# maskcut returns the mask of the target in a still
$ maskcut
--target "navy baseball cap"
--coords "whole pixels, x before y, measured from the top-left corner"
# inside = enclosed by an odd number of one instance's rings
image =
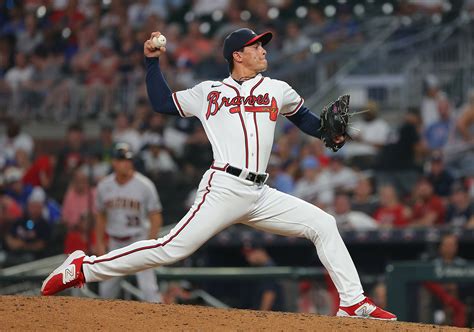
[[[226,60],[230,62],[232,60],[232,56],[233,52],[237,51],[242,48],[246,46],[250,45],[258,41],[265,45],[272,39],[273,35],[272,33],[268,31],[258,35],[250,29],[246,28],[242,28],[232,32],[225,38],[223,48],[223,55]]]
[[[113,151],[112,156],[113,159],[124,160],[133,160],[134,155],[132,150],[129,144],[127,143],[117,143]]]

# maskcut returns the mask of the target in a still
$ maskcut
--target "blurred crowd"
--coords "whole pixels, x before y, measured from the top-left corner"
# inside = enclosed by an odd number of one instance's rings
[[[300,60],[309,54],[309,47],[312,39],[325,40],[329,49],[335,49],[341,42],[359,38],[358,24],[351,14],[350,7],[342,9],[339,14],[330,20],[323,14],[321,5],[304,6],[298,1],[242,1],[228,0],[212,1],[156,0],[122,1],[76,0],[69,1],[5,1],[0,11],[0,90],[2,105],[11,114],[25,118],[68,120],[78,117],[106,116],[120,112],[133,113],[138,100],[145,96],[143,56],[143,43],[153,31],[161,31],[167,38],[167,56],[162,58],[161,65],[173,90],[187,88],[195,83],[198,77],[214,78],[228,76],[227,65],[221,54],[222,39],[230,32],[240,27],[253,27],[256,31],[269,30],[277,32],[268,52],[270,59],[301,52],[294,60]]]
[[[221,54],[222,39],[230,32],[241,27],[250,27],[258,31],[271,30],[275,36],[269,45],[267,57],[271,63],[283,59],[284,64],[297,63],[319,52],[332,52],[340,47],[363,42],[366,36],[361,26],[370,14],[437,17],[441,18],[458,15],[461,9],[474,10],[471,1],[459,1],[445,5],[450,1],[387,1],[383,6],[372,1],[347,2],[282,0],[277,1],[197,0],[146,0],[134,1],[102,0],[31,0],[23,1],[7,0],[0,5],[0,114],[7,113],[21,119],[41,119],[69,121],[98,116],[107,117],[111,114],[124,112],[132,115],[139,100],[147,95],[144,86],[143,43],[153,31],[161,31],[167,38],[167,56],[162,59],[161,66],[173,91],[189,87],[202,78],[221,78],[227,76],[227,65]]]

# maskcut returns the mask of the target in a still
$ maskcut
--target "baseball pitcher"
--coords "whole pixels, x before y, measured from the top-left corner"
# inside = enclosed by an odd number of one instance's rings
[[[200,120],[212,146],[214,157],[213,165],[204,174],[194,203],[190,210],[169,234],[156,240],[141,241],[101,256],[87,256],[79,250],[72,254],[43,282],[42,295],[51,295],[69,287],[80,286],[86,282],[100,281],[175,262],[189,256],[214,235],[232,224],[241,223],[257,229],[282,235],[304,237],[313,242],[321,261],[328,271],[340,295],[340,307],[336,315],[387,320],[396,320],[396,316],[378,307],[365,296],[354,264],[338,231],[334,217],[315,206],[297,198],[278,191],[265,184],[268,177],[266,170],[274,138],[275,125],[278,115],[284,116],[307,134],[322,139],[326,146],[336,151],[344,144],[346,136],[349,96],[343,96],[326,107],[319,118],[303,105],[304,101],[289,84],[261,75],[267,68],[266,51],[264,47],[272,38],[270,31],[258,35],[251,30],[243,28],[233,32],[224,39],[223,55],[229,64],[230,76],[221,81],[205,81],[188,90],[171,92],[160,70],[159,57],[166,52],[166,47],[156,47],[153,39],[161,34],[155,31],[144,44],[147,69],[146,80],[149,97],[155,112],[186,117],[195,116]]]

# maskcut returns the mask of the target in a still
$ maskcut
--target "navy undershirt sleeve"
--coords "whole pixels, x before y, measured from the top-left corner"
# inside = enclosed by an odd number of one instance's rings
[[[293,115],[287,117],[291,122],[297,126],[300,130],[309,135],[314,137],[321,138],[320,127],[321,123],[320,119],[307,108],[305,106],[301,106],[301,108]]]
[[[145,57],[146,69],[146,84],[148,96],[154,111],[160,113],[174,115],[179,115],[178,110],[173,102],[172,93],[164,78],[159,66],[159,58],[151,58]]]

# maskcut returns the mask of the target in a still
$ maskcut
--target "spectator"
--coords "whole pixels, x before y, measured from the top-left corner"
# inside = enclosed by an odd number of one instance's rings
[[[361,40],[362,36],[361,37],[359,26],[357,22],[354,18],[351,11],[351,7],[347,5],[341,5],[338,9],[338,14],[335,20],[330,21],[326,27],[323,36],[325,43],[325,47],[330,51],[334,50],[338,48],[345,42],[352,42]]]
[[[474,143],[473,126],[474,128],[474,88],[469,93],[469,99],[467,104],[463,108],[457,120],[456,124],[456,128],[464,143],[470,146]]]
[[[181,65],[182,68],[187,67],[191,67],[194,65],[198,64],[201,58],[200,52],[198,52],[194,46],[194,41],[189,35],[185,35],[175,52],[175,60],[178,67]],[[182,81],[184,79],[177,76],[177,79]]]
[[[353,139],[347,143],[344,152],[347,159],[350,160],[350,164],[361,169],[373,168],[376,155],[381,148],[386,144],[388,139],[390,128],[388,124],[385,120],[378,118],[378,105],[373,101],[369,101],[365,107],[366,111],[362,116],[362,120],[357,121],[350,125],[355,129],[350,130],[350,135]]]
[[[145,131],[142,136],[143,145],[147,145],[152,140],[156,139],[158,137],[164,140],[165,132],[167,128],[167,120],[162,114],[158,113],[151,113],[149,118],[147,120],[147,127]]]
[[[317,185],[319,192],[318,198],[320,203],[325,204],[330,204],[333,200],[335,190],[343,191],[347,192],[351,191],[355,188],[357,181],[357,174],[349,167],[345,166],[343,162],[344,158],[341,153],[332,155],[328,169],[323,170],[318,179],[318,185]]]
[[[105,162],[110,164],[112,158],[112,154],[114,146],[113,135],[113,126],[108,123],[102,123],[100,129],[99,140],[91,149],[90,153],[98,157],[100,161]]]
[[[449,166],[451,166],[454,177],[460,177],[469,174],[473,174],[474,170],[474,153],[472,149],[474,142],[474,89],[471,89],[467,103],[461,107],[462,109],[456,121],[456,137],[459,138],[456,142],[457,144],[446,151],[451,153],[456,154],[456,159],[450,161]]]
[[[351,208],[349,196],[345,193],[337,193],[335,196],[334,205],[334,209],[331,214],[335,217],[337,225],[340,231],[361,230],[373,230],[378,228],[377,222],[371,217],[364,212],[356,211],[351,211]]]
[[[192,179],[197,180],[205,170],[209,168],[213,161],[213,156],[212,149],[211,145],[210,145],[203,127],[198,125],[193,134],[189,138],[184,148],[183,159],[185,162],[185,167],[187,175]]]
[[[95,55],[98,49],[98,45],[99,31],[97,25],[92,22],[87,22],[77,32],[77,43],[76,50],[71,54],[70,65],[72,71],[78,83],[82,84],[85,83],[88,73],[88,69],[92,66]]]
[[[23,174],[24,174],[31,164],[31,161],[25,151],[21,149],[17,149],[15,153],[14,160],[10,163],[20,169]]]
[[[64,198],[62,210],[62,221],[66,224],[68,229],[75,229],[78,224],[83,220],[86,221],[90,221],[95,212],[95,208],[94,205],[96,193],[95,188],[90,185],[88,176],[81,167],[74,171],[72,181],[68,188]],[[91,227],[92,225],[87,226]]]
[[[289,136],[283,135],[278,138],[277,142],[274,147],[274,152],[276,156],[280,159],[282,163],[282,167],[290,174],[295,177],[300,166],[297,161],[298,156],[291,145],[289,141]]]
[[[465,315],[459,315],[459,306],[463,306],[460,297],[463,293],[458,284],[451,282],[439,284],[434,282],[425,282],[424,286],[440,299],[442,300],[441,303],[435,303],[434,314],[435,322],[439,324],[447,324],[461,327],[465,326]],[[466,264],[466,260],[458,256],[458,237],[453,234],[444,234],[441,240],[438,251],[438,257],[434,258],[433,261],[436,265],[447,266],[463,266]]]
[[[303,29],[303,33],[314,36],[322,39],[326,30],[328,27],[329,23],[326,17],[323,13],[321,9],[317,7],[311,6],[309,9],[307,19],[308,17],[308,22]]]
[[[455,182],[452,187],[452,191],[447,209],[446,217],[446,221],[450,226],[474,228],[474,205],[470,200],[468,188],[461,182]]]
[[[192,42],[194,43],[195,49],[198,53],[197,54],[198,58],[198,62],[201,62],[205,58],[209,56],[213,50],[211,41],[206,36],[201,33],[200,28],[201,22],[197,21],[192,21],[187,25],[188,31],[187,38],[189,37]]]
[[[88,91],[86,105],[87,108],[86,113],[91,115],[97,113],[94,107],[96,100],[102,100],[102,107],[100,111],[102,116],[110,114],[114,105],[114,93],[119,83],[119,77],[116,73],[120,66],[120,60],[115,51],[114,53],[112,42],[106,38],[102,38],[97,41],[96,50],[89,69],[87,72],[86,82]],[[98,98],[100,96],[103,98]]]
[[[63,204],[62,215],[62,221],[67,225],[67,230],[64,242],[64,253],[69,254],[78,249],[91,254],[95,252],[95,236],[93,215],[95,212],[95,203],[96,192],[95,187],[91,187],[90,179],[83,166],[75,170],[73,179],[67,190]]]
[[[269,279],[268,280],[257,282],[253,282],[246,287],[245,286],[246,294],[245,299],[246,303],[243,307],[250,309],[266,311],[284,311],[284,301],[282,287],[276,282]],[[260,267],[265,267],[274,266],[275,264],[265,249],[261,247],[253,247],[247,246],[242,249],[242,252],[246,260],[251,266]]]
[[[67,230],[64,240],[64,254],[70,254],[77,250],[81,250],[87,253],[93,254],[95,251],[95,234],[94,229],[90,227],[90,221],[83,214],[77,224],[71,228]]]
[[[84,164],[80,167],[81,171],[87,175],[91,184],[96,185],[97,183],[111,172],[111,166],[110,162],[102,161],[101,156],[97,153],[91,153],[89,152],[86,156]]]
[[[380,307],[384,309],[387,307],[387,288],[385,283],[383,282],[379,282],[373,287],[372,291],[373,295],[372,298],[375,304]]]
[[[463,106],[461,113],[457,121],[456,126],[459,133],[464,142],[472,144],[474,140],[474,136],[472,133],[472,128],[471,128],[474,124],[474,89],[472,89],[469,94],[468,103]]]
[[[31,158],[33,153],[34,147],[34,142],[32,138],[29,134],[22,133],[20,124],[16,121],[11,119],[6,122],[6,134],[0,136],[0,157],[4,157],[8,161],[12,162],[15,157],[16,151],[20,149],[26,152],[28,158]]]
[[[127,21],[127,11],[126,4],[120,1],[112,1],[110,4],[109,10],[102,15],[100,19],[100,27],[106,31],[113,33],[119,29],[123,28],[127,30],[132,31],[131,27],[121,24]]]
[[[290,21],[286,26],[286,32],[285,34],[287,38],[283,41],[283,45],[282,50],[283,54],[287,56],[292,56],[291,60],[295,62],[304,60],[309,54],[309,48],[311,41],[306,35],[301,32],[301,29],[298,24],[294,21]]]
[[[167,9],[162,2],[152,1],[146,0],[134,1],[129,7],[127,11],[128,21],[132,28],[137,29],[143,28],[143,26],[147,18],[151,15],[159,15],[164,19],[167,15]]]
[[[33,72],[30,78],[22,83],[22,92],[27,110],[32,110],[34,115],[40,117],[47,116],[42,112],[49,112],[50,110],[55,108],[56,99],[60,97],[60,95],[54,91],[62,77],[59,64],[54,61],[52,57],[48,55],[47,51],[43,48],[37,48],[31,57],[31,61],[33,68]]]
[[[379,194],[380,200],[378,209],[375,212],[373,216],[374,218],[382,228],[400,228],[404,227],[408,225],[408,221],[410,214],[409,209],[399,202],[398,198],[397,193],[394,187],[390,185],[382,185],[379,189]]]
[[[331,157],[327,154],[327,150],[324,145],[325,144],[321,141],[322,140],[309,138],[309,141],[304,145],[301,153],[303,154],[305,149],[308,148],[310,154],[314,155],[317,159],[322,168],[324,168],[328,167],[331,161]]]
[[[272,155],[269,160],[267,169],[269,174],[268,180],[269,186],[273,187],[278,190],[289,194],[293,193],[295,185],[293,178],[287,173],[284,171],[281,160],[275,155]]]
[[[466,264],[466,260],[458,256],[458,250],[459,246],[458,237],[453,234],[445,234],[441,239],[439,246],[438,252],[438,256],[433,261],[436,263],[448,266],[451,265],[462,265]]]
[[[148,100],[144,98],[140,98],[137,102],[134,110],[133,119],[131,123],[131,127],[137,131],[142,135],[142,144],[144,145],[146,144],[143,139],[143,135],[149,125],[149,120],[152,113],[153,113],[150,105]]]
[[[87,153],[87,148],[85,143],[82,125],[78,123],[73,123],[68,127],[65,139],[65,144],[58,153],[58,158],[54,173],[55,175],[52,187],[53,196],[58,201],[62,201],[63,197],[73,173],[75,169],[81,165],[84,161]]]
[[[193,12],[197,14],[195,15],[202,16],[209,15],[218,10],[222,11],[226,11],[230,5],[231,1],[227,0],[196,0],[198,1],[194,1],[192,8]]]
[[[148,141],[148,148],[143,151],[142,156],[146,173],[155,181],[163,177],[170,176],[178,170],[177,166],[171,156],[168,152],[163,143],[161,138],[158,136],[153,140]]]
[[[5,190],[6,194],[14,200],[18,204],[24,209],[26,208],[28,199],[33,190],[33,187],[29,185],[23,184],[22,180],[23,174],[19,168],[15,167],[10,167],[5,170],[4,174]]]
[[[395,142],[385,145],[379,153],[377,157],[376,166],[376,175],[378,184],[391,184],[395,186],[400,194],[407,195],[411,192],[413,184],[416,180],[420,171],[419,167],[417,163],[418,156],[423,150],[423,145],[420,139],[420,131],[421,119],[418,110],[414,109],[410,109],[406,114],[403,122],[398,130],[398,137]]]
[[[148,128],[143,135],[143,144],[146,144],[156,136],[158,136],[162,138],[165,146],[170,149],[170,152],[172,152],[173,156],[178,157],[182,156],[185,144],[188,137],[187,133],[178,129],[173,126],[167,125],[167,121],[165,117],[161,114],[157,113],[152,113],[148,122],[149,127]]]
[[[427,174],[427,177],[434,189],[435,194],[443,198],[447,198],[450,194],[452,184],[454,180],[452,176],[445,166],[442,153],[439,151],[433,151],[430,158],[429,166],[429,170]]]
[[[446,96],[442,95],[439,99],[437,103],[438,115],[438,120],[434,121],[430,125],[426,127],[424,134],[428,147],[432,150],[437,149],[443,149],[450,142],[452,134],[453,134],[454,122],[451,109],[452,107],[449,101]]]
[[[425,94],[422,100],[421,107],[421,119],[422,127],[426,129],[439,120],[438,102],[440,97],[442,93],[440,87],[439,81],[437,77],[431,74],[426,77],[424,82],[425,86]]]
[[[282,22],[278,19],[273,19],[269,17],[268,13],[270,8],[270,4],[265,1],[250,1],[247,3],[251,14],[251,23],[256,31],[261,31],[266,29],[266,27],[273,25],[279,26],[283,26]]]
[[[224,39],[228,34],[237,29],[246,27],[246,23],[242,21],[241,16],[241,10],[237,4],[239,3],[231,2],[228,7],[224,14],[225,16],[224,22],[219,26],[215,34],[215,37],[220,40]]]
[[[445,4],[445,0],[432,0],[428,1],[422,0],[412,0],[408,2],[410,7],[410,10],[414,13],[419,13],[427,15],[437,14],[435,13],[442,14],[445,10],[444,6]]]
[[[283,129],[283,137],[285,137],[286,138],[291,150],[291,155],[295,158],[297,158],[305,155],[302,155],[301,147],[303,144],[301,132],[293,123],[289,122],[284,124]],[[314,140],[318,140],[313,138],[312,138]]]
[[[125,113],[121,113],[116,116],[115,122],[115,128],[113,132],[113,139],[115,143],[123,142],[129,144],[134,152],[136,153],[140,151],[142,146],[142,141],[140,136],[137,130],[133,129],[131,126],[129,117]]]
[[[313,202],[317,197],[320,188],[318,188],[318,177],[320,174],[319,162],[314,156],[308,156],[302,160],[300,164],[300,167],[302,171],[302,177],[296,181],[294,191],[295,196],[300,198],[309,202]]]
[[[17,40],[16,42],[17,48],[17,52],[21,52],[27,54],[31,54],[43,41],[43,34],[41,30],[39,30],[35,13],[31,12],[25,15],[24,22],[25,26],[24,30],[20,31],[17,36]]]
[[[22,180],[24,184],[29,185],[33,187],[39,186],[46,190],[49,189],[52,183],[54,175],[54,170],[55,158],[54,156],[43,154],[45,155],[38,155],[36,159],[27,167]]]
[[[308,313],[324,315],[331,315],[333,314],[332,310],[334,306],[333,301],[335,301],[327,289],[326,285],[318,285],[317,283],[304,280],[300,282],[298,287],[299,295],[298,293],[297,305],[298,309],[297,312],[302,313]]]
[[[377,208],[377,199],[374,194],[373,186],[372,182],[370,178],[366,176],[360,176],[356,186],[354,190],[352,198],[351,205],[352,210],[362,212],[370,216],[372,216]]]
[[[435,194],[432,185],[426,177],[421,177],[417,182],[414,188],[413,196],[414,202],[412,208],[412,216],[411,225],[425,227],[444,224],[445,220],[445,208],[443,202],[440,197]]]
[[[5,77],[7,71],[10,67],[10,57],[9,55],[11,47],[7,46],[3,46],[7,43],[4,39],[0,38],[0,107],[7,110],[11,101],[12,91],[10,85],[6,82]]]
[[[72,31],[76,31],[80,30],[82,24],[86,18],[85,14],[80,8],[78,0],[72,0],[66,2],[65,6],[58,6],[56,5],[49,19],[50,19],[54,26],[67,27]]]
[[[7,195],[5,193],[3,178],[0,172],[0,239],[3,239],[5,234],[9,227],[12,222],[22,217],[23,213],[22,208],[17,202]]]
[[[178,47],[179,47],[180,41],[182,37],[182,28],[180,24],[176,22],[167,25],[167,30],[166,35],[167,41],[166,45],[167,53],[169,53],[172,58],[175,58],[175,53]]]
[[[15,65],[6,72],[5,76],[5,80],[12,92],[11,110],[10,111],[12,114],[21,111],[24,105],[22,97],[22,87],[24,83],[30,80],[33,74],[33,67],[29,63],[29,58],[25,53],[17,52],[15,55]]]
[[[43,217],[43,211],[46,198],[43,191],[43,193],[38,192],[38,194],[32,194],[28,200],[26,217],[17,220],[12,226],[9,233],[6,237],[6,242],[9,254],[9,260],[18,263],[25,260],[31,260],[42,256],[46,247],[51,234],[51,230],[49,224]]]
[[[23,18],[23,11],[21,6],[12,6],[12,7],[9,11],[9,20],[7,20],[1,28],[0,33],[0,35],[9,36],[14,36],[18,34],[24,27]]]

